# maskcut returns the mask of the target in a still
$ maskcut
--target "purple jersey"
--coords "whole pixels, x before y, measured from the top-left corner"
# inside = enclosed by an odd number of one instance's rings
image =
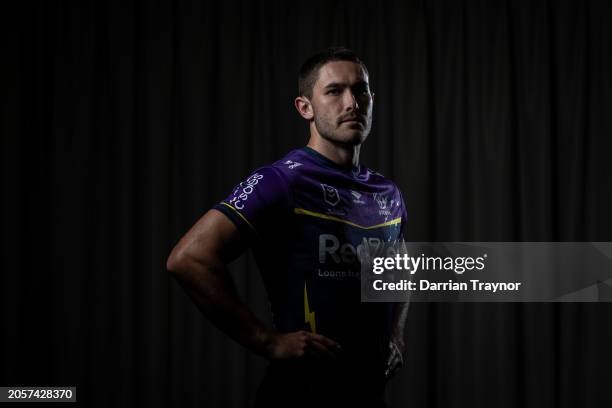
[[[330,337],[350,349],[351,344],[366,346],[382,359],[390,329],[392,305],[387,303],[360,303],[360,267],[355,249],[366,239],[374,243],[397,241],[401,239],[402,229],[406,222],[405,206],[400,191],[393,182],[361,165],[350,168],[342,167],[310,148],[305,147],[292,151],[272,165],[259,168],[235,188],[229,196],[214,207],[229,217],[249,240],[268,293],[276,329],[283,332],[308,330]]]

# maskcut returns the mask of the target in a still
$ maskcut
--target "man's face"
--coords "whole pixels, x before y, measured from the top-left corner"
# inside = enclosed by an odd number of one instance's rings
[[[320,67],[318,78],[314,86],[311,101],[316,129],[321,136],[331,142],[352,145],[358,145],[364,142],[371,129],[373,99],[369,87],[368,78],[360,64],[348,61],[332,61]]]

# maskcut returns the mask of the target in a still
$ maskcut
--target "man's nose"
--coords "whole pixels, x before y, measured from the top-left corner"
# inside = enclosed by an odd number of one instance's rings
[[[344,102],[345,110],[349,111],[352,110],[358,110],[359,106],[357,100],[355,96],[351,90],[347,89],[344,96]]]

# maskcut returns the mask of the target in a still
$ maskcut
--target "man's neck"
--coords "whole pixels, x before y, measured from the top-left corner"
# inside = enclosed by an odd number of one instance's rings
[[[336,144],[321,137],[315,137],[311,136],[307,146],[311,148],[330,160],[343,167],[353,167],[359,164],[360,145],[352,146],[354,145],[348,145]]]

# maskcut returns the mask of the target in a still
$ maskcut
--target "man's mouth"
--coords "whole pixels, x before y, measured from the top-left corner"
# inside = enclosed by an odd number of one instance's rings
[[[357,123],[363,125],[365,125],[365,121],[363,118],[357,117],[353,117],[349,118],[346,118],[341,120],[340,123]]]

